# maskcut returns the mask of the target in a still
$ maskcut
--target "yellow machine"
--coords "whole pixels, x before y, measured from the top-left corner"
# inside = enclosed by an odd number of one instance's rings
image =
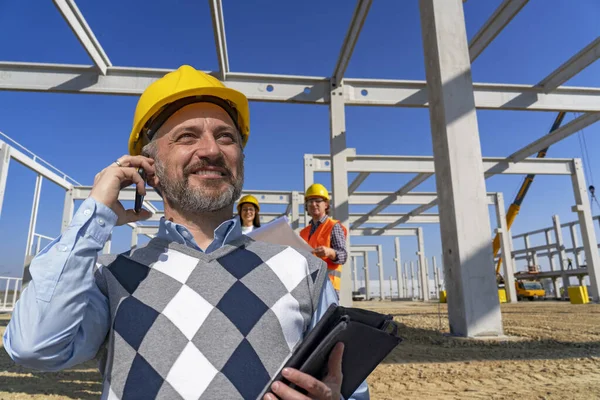
[[[534,281],[515,281],[515,284],[517,295],[518,300],[522,300],[526,298],[530,300],[541,299],[545,298],[545,291],[543,287],[540,282]]]

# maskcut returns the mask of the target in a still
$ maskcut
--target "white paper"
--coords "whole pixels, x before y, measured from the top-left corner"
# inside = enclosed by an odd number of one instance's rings
[[[265,225],[258,228],[247,234],[247,235],[255,240],[276,244],[289,246],[296,249],[307,251],[312,253],[313,249],[292,229],[288,222],[287,217],[283,216]]]

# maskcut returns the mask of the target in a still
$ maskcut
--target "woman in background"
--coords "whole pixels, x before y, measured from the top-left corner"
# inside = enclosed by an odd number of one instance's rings
[[[254,196],[250,195],[246,195],[239,200],[237,208],[241,223],[242,233],[245,234],[252,232],[253,229],[260,227],[260,218],[259,214],[260,208],[258,200]]]

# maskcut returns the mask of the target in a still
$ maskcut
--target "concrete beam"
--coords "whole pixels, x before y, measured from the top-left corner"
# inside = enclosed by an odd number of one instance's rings
[[[331,79],[332,86],[339,86],[342,82],[346,70],[356,44],[372,3],[372,0],[358,0],[347,32],[333,73]]]
[[[229,63],[228,59],[226,39],[222,4],[222,0],[209,0],[209,3],[211,11],[211,17],[216,50],[217,54],[217,58],[219,65],[219,70],[220,80],[226,80],[229,72]]]
[[[97,69],[102,75],[106,75],[108,70],[112,65],[108,57],[81,13],[73,0],[53,0],[55,5],[60,12],[67,23],[94,63]]]
[[[584,114],[537,140],[533,142],[514,153],[509,158],[511,161],[516,163],[524,160],[528,157],[539,152],[540,150],[545,149],[554,144],[580,131],[586,127],[600,120],[600,112],[595,113],[588,113]]]
[[[484,200],[486,191],[484,177],[485,169],[482,161],[463,8],[460,0],[420,0],[420,11],[426,74],[430,94],[430,116],[437,187],[439,192],[440,225],[444,259],[450,329],[452,334],[469,337],[504,335],[493,263],[488,206]]]
[[[528,0],[504,0],[474,36],[469,43],[469,52],[471,64],[495,38],[519,12],[523,7],[527,4]]]
[[[150,84],[172,70],[166,69],[119,67],[108,67],[106,75],[99,73],[95,66],[10,62],[0,62],[0,90],[46,92],[139,96]],[[475,104],[478,109],[534,110],[545,111],[592,112],[600,111],[600,88],[561,87],[546,95],[541,87],[529,85],[509,85],[481,83],[474,85]],[[330,78],[322,77],[237,73],[229,72],[225,85],[242,92],[252,101],[279,102],[314,104],[330,104]],[[411,81],[344,78],[343,97],[346,105],[367,106],[416,107],[425,108],[429,106],[427,85],[425,81]],[[217,77],[219,73],[207,71]]]
[[[600,36],[593,41],[541,81],[538,85],[542,87],[545,93],[549,93],[553,91],[576,75],[599,58],[600,58]]]

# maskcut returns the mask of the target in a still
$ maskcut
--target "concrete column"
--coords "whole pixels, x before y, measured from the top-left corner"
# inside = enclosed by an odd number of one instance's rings
[[[7,180],[10,161],[10,146],[4,142],[0,142],[0,215],[1,217],[3,203]]]
[[[512,257],[513,248],[512,248],[510,239],[511,233],[506,222],[504,198],[502,193],[496,193],[495,204],[497,220],[497,225],[499,228],[500,239],[502,255],[502,261],[506,295],[507,295],[507,302],[513,303],[517,303],[517,295],[514,283],[514,261]]]
[[[112,233],[111,233],[108,238],[106,242],[105,243],[103,250],[103,254],[110,254],[112,237]]]
[[[548,249],[547,253],[548,255],[548,259],[551,271],[555,271],[556,266],[555,264],[554,255],[552,249]],[[552,242],[551,235],[551,231],[546,229],[545,233],[546,245],[550,246]]]
[[[313,184],[314,184],[314,158],[310,155],[304,155],[304,194],[307,188]],[[302,208],[304,216],[304,226],[308,226],[311,218],[305,210],[304,203]]]
[[[439,294],[440,290],[439,283],[439,272],[436,266],[435,265],[435,258],[433,258],[433,263],[434,267],[433,267],[435,287],[435,292],[434,297],[435,299],[439,299]]]
[[[61,230],[62,234],[68,227],[73,217],[74,211],[73,189],[68,189],[70,190],[66,190],[63,211]]]
[[[533,254],[529,250],[531,246],[530,247],[529,235],[525,235],[524,237],[523,235],[524,242],[524,246],[526,251],[527,271],[531,265],[535,265],[535,262],[533,258]]]
[[[427,294],[427,299],[429,300],[431,296],[430,286],[429,277],[429,269],[428,260],[425,256],[425,265],[424,263],[425,269],[425,285],[424,283],[425,288],[424,289]]]
[[[422,269],[421,264],[418,260],[416,263],[416,267],[417,285],[417,298],[420,300],[424,299],[423,298],[423,292],[422,273],[421,274]]]
[[[35,232],[35,228],[37,223],[37,219],[41,192],[41,188],[43,180],[42,176],[38,174],[36,180],[34,191],[33,200],[31,210],[30,220],[27,237],[26,246],[24,265],[29,265],[33,257],[31,256],[32,252],[32,247],[34,239]]]
[[[404,298],[408,298],[408,264],[406,261],[404,264],[403,279],[404,285]]]
[[[396,236],[395,241],[395,254],[396,252],[395,260],[396,264],[397,282],[398,298],[402,298],[402,284],[401,263],[400,242],[400,238]]]
[[[585,254],[586,266],[588,273],[590,284],[590,294],[594,303],[600,303],[600,256],[598,251],[597,242],[591,211],[588,192],[583,169],[580,159],[574,159],[572,163],[572,182],[574,190],[575,200],[575,205],[572,210],[578,214],[579,223]]]
[[[389,296],[390,300],[393,300],[393,278],[391,275],[389,278],[390,298]]]
[[[356,257],[352,255],[352,259],[353,277],[354,286],[353,284],[353,290],[356,291],[358,290],[358,283],[357,264]]]
[[[333,197],[331,207],[333,216],[350,231],[349,223],[348,182],[346,163],[346,138],[345,115],[345,108],[343,96],[343,88],[341,85],[336,87],[332,87],[330,94],[330,135],[331,173]],[[340,285],[340,296],[339,303],[343,306],[352,306],[351,287],[351,270],[348,268],[342,268],[342,273]],[[350,251],[349,234],[346,243],[349,253]]]
[[[549,248],[547,252],[551,271],[555,271],[556,270],[556,266],[554,256],[554,252],[553,250]],[[552,278],[551,280],[552,282],[555,298],[560,298],[559,290],[558,287],[557,280],[556,278]],[[548,246],[552,244],[551,231],[546,229],[545,233],[546,243]]]
[[[418,226],[417,231],[417,235],[418,247],[417,256],[418,254],[419,278],[421,283],[420,288],[421,297],[423,301],[429,301],[429,295],[427,281],[427,273],[426,260],[424,246],[424,241],[422,228]]]
[[[555,232],[556,244],[556,248],[559,255],[559,263],[561,271],[563,271],[562,277],[564,290],[562,297],[564,301],[568,295],[569,279],[566,274],[564,274],[566,267],[567,260],[564,243],[562,235],[562,230],[559,217],[558,215],[553,215],[553,223]]]
[[[366,300],[369,300],[370,292],[370,280],[369,269],[368,256],[368,252],[363,252],[364,268],[365,284]]]
[[[411,298],[414,299],[415,297],[415,292],[414,273],[414,268],[412,260],[410,263],[410,272],[411,290]]]
[[[448,295],[448,308],[450,331],[454,335],[470,337],[503,335],[503,330],[490,241],[490,226],[480,142],[473,90],[469,52],[462,0],[420,0],[420,11],[435,168],[446,284]]]
[[[377,245],[378,261],[377,266],[378,264],[379,274],[380,299],[381,301],[385,300],[384,289],[383,290],[384,281],[383,262],[382,245]]]
[[[133,248],[137,247],[138,243],[138,237],[139,231],[137,227],[136,225],[136,227],[132,229],[131,246]]]
[[[579,246],[576,229],[575,224],[571,224],[569,227],[573,249],[573,256],[575,264],[574,268],[580,268],[580,265],[579,252],[577,249]]]
[[[291,215],[292,220],[291,223],[291,227],[295,232],[299,232],[300,231],[299,216],[299,210],[300,206],[299,197],[300,196],[299,192],[295,191],[293,191],[291,195],[292,196],[291,201],[292,206]]]

